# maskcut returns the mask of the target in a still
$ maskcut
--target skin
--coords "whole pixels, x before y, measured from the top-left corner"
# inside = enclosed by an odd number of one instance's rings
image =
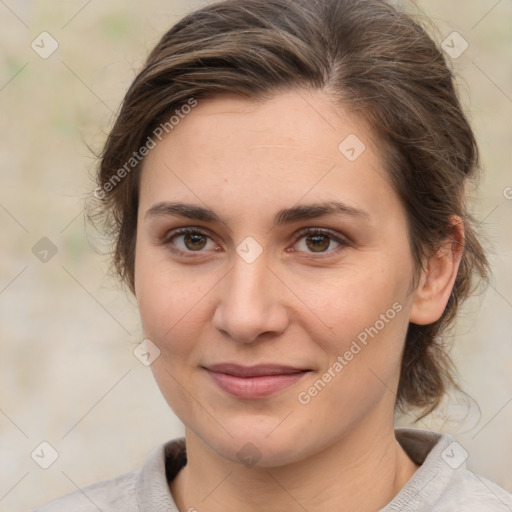
[[[162,352],[152,365],[154,376],[167,402],[185,426],[188,462],[169,486],[180,510],[235,511],[274,511],[377,510],[386,505],[409,480],[417,468],[394,438],[394,406],[404,342],[408,323],[429,324],[441,316],[453,285],[461,255],[457,244],[447,241],[426,265],[413,289],[414,265],[408,242],[406,213],[384,170],[383,159],[371,130],[361,120],[344,111],[322,92],[300,91],[280,94],[262,104],[228,96],[203,101],[147,156],[141,178],[136,250],[135,289],[144,333]],[[284,364],[311,370],[292,386],[262,399],[242,399],[226,394],[202,367],[221,362],[235,362],[245,366],[265,363]],[[298,401],[297,394],[311,387],[365,329],[371,326],[397,302],[402,308],[306,406]],[[364,215],[331,214],[275,226],[274,217],[283,208],[336,200],[363,211]],[[147,213],[156,203],[182,202],[212,209],[222,218],[221,222]],[[349,161],[337,148],[349,134],[356,134],[367,148],[355,161]],[[263,252],[249,264],[235,249],[248,235],[257,241]],[[260,460],[252,467],[241,464],[237,455],[249,441],[255,446]],[[298,232],[305,228],[324,228],[332,234],[314,239]],[[194,227],[206,235],[191,239],[173,232],[182,227]],[[452,238],[462,242],[463,233],[460,220],[454,217]]]

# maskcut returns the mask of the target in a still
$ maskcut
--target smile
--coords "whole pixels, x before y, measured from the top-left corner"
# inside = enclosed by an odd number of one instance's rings
[[[287,388],[294,384],[304,377],[310,370],[304,370],[285,366],[269,365],[265,365],[250,367],[246,367],[230,364],[224,364],[222,365],[216,365],[204,368],[220,389],[229,394],[236,397],[250,399],[264,398]]]

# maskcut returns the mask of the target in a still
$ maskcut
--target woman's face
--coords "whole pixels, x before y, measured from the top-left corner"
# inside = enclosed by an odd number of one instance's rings
[[[385,173],[382,155],[364,124],[338,108],[323,93],[302,91],[280,95],[259,105],[229,96],[200,102],[147,156],[141,178],[136,250],[135,289],[145,336],[161,351],[151,368],[166,400],[188,429],[219,455],[234,461],[249,454],[263,466],[277,466],[310,457],[361,429],[391,424],[401,356],[412,305],[411,284],[413,272],[405,212]]]

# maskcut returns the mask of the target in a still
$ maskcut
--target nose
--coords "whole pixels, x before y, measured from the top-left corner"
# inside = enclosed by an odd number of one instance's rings
[[[225,277],[217,288],[218,292],[218,300],[213,319],[214,327],[237,342],[244,343],[251,343],[272,336],[276,336],[284,332],[288,326],[289,318],[283,299],[285,295],[282,283],[268,266],[266,259],[262,254],[255,262],[248,263],[237,255],[233,268]]]

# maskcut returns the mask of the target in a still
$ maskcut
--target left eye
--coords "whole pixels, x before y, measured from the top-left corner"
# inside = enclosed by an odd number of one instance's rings
[[[319,253],[330,252],[345,244],[341,240],[336,238],[329,232],[314,230],[310,230],[302,235],[295,244],[296,250],[306,252]],[[334,243],[335,247],[331,247]]]

